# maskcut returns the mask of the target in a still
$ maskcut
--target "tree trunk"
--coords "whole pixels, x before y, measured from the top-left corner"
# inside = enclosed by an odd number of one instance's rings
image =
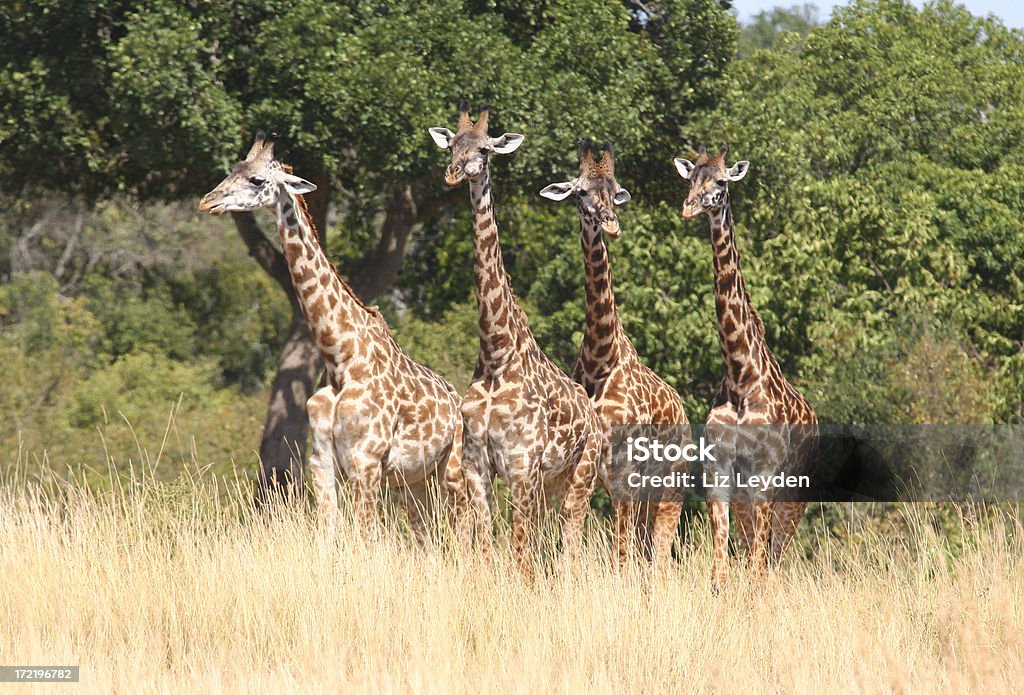
[[[269,240],[259,227],[252,213],[233,213],[236,227],[250,254],[281,287],[288,297],[292,308],[292,320],[277,373],[274,377],[260,446],[261,471],[257,501],[263,502],[276,493],[292,499],[298,498],[303,490],[303,463],[305,459],[308,425],[305,403],[315,390],[322,367],[322,361],[299,306],[284,256]],[[399,185],[389,197],[380,240],[359,264],[360,271],[351,278],[350,284],[358,296],[365,301],[376,297],[394,282],[400,271],[407,242],[414,226],[440,210],[447,197],[434,194],[424,203],[422,196],[431,190],[425,181]],[[322,169],[314,181],[319,189],[308,197],[309,208],[322,241],[326,242],[326,220],[330,190],[327,172]]]
[[[298,304],[293,304],[293,315],[287,339],[282,352],[280,364],[273,380],[259,451],[261,467],[257,497],[258,503],[266,502],[270,497],[281,495],[287,498],[298,498],[303,490],[303,464],[305,460],[308,426],[306,402],[314,390],[323,363]]]
[[[390,194],[379,241],[359,266],[359,270],[350,277],[350,285],[362,299],[371,299],[379,295],[393,283],[399,274],[404,257],[405,247],[412,229],[418,218],[418,208],[415,194],[412,185],[403,185]]]

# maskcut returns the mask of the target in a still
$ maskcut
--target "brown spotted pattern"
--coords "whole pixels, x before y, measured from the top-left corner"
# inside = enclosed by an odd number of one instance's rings
[[[681,504],[671,502],[638,504],[615,499],[632,470],[614,470],[610,448],[613,427],[624,425],[684,425],[683,445],[690,441],[689,424],[679,394],[644,364],[623,328],[613,291],[608,250],[604,237],[619,238],[622,231],[615,210],[615,204],[627,202],[628,196],[614,177],[614,152],[607,142],[600,162],[594,159],[589,140],[583,140],[581,148],[579,177],[570,184],[575,195],[581,226],[581,238],[585,263],[586,325],[583,339],[573,373],[573,379],[584,386],[593,403],[602,426],[603,436],[599,480],[613,498],[616,555],[622,564],[632,555],[641,555],[662,566],[669,561],[680,518]]]
[[[446,379],[408,357],[394,340],[379,311],[361,302],[325,255],[302,194],[316,187],[292,174],[290,168],[273,159],[273,143],[260,134],[246,159],[236,165],[226,179],[202,199],[199,209],[215,213],[271,208],[276,212],[281,243],[298,300],[325,365],[325,385],[312,395],[306,404],[313,436],[313,449],[309,462],[319,511],[333,527],[338,513],[336,471],[339,466],[351,481],[356,511],[363,528],[375,527],[381,482],[394,487],[418,539],[424,539],[432,514],[433,487],[444,481],[444,490],[454,498],[456,508],[464,507],[467,501],[461,463],[462,423],[458,393]],[[469,531],[463,523],[460,532],[465,538]]]
[[[463,400],[465,475],[481,522],[478,537],[489,548],[493,508],[492,481],[496,473],[508,482],[512,507],[512,553],[520,567],[529,576],[531,569],[529,550],[544,498],[561,500],[563,548],[572,555],[580,549],[584,519],[596,480],[601,425],[583,388],[561,372],[540,349],[515,298],[503,262],[492,200],[488,155],[510,141],[510,133],[494,139],[487,136],[487,109],[483,109],[475,125],[468,116],[468,107],[461,105],[458,133],[438,129],[447,135],[434,141],[450,150],[452,160],[444,177],[451,186],[468,177],[475,225],[474,246],[475,293],[478,301],[480,350],[473,380]]]
[[[765,339],[764,325],[750,301],[741,271],[727,183],[744,177],[748,163],[742,161],[727,170],[724,160],[727,149],[723,147],[719,154],[711,157],[703,147],[696,162],[675,160],[681,174],[691,182],[682,215],[688,219],[704,212],[709,217],[714,266],[714,284],[717,319],[725,374],[706,421],[708,437],[718,440],[719,451],[725,458],[740,445],[736,437],[759,437],[755,446],[768,460],[758,465],[790,470],[806,465],[815,456],[816,438],[805,433],[816,432],[817,420],[815,412],[796,388],[785,378]],[[778,563],[792,538],[807,504],[800,502],[759,502],[732,505],[751,566],[762,577],[768,566]],[[729,505],[720,501],[709,503],[714,549],[712,580],[717,587],[727,578]],[[799,425],[802,435],[793,441],[779,425]],[[751,427],[760,425],[774,425],[770,430]]]

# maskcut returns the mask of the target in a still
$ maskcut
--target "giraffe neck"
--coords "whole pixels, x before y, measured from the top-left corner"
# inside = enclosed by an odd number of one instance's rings
[[[339,384],[352,357],[366,351],[367,342],[371,340],[375,332],[366,330],[367,326],[377,321],[377,313],[365,305],[341,277],[327,258],[303,196],[281,191],[277,205],[277,216],[280,239],[298,301],[333,383]]]
[[[591,382],[601,381],[607,376],[613,366],[624,356],[620,339],[622,332],[621,319],[618,312],[612,286],[608,250],[596,216],[579,207],[581,226],[581,237],[585,264],[586,325],[578,360],[584,375]]]
[[[764,371],[763,356],[764,339],[763,326],[759,317],[751,305],[741,270],[730,203],[727,194],[721,210],[710,215],[711,225],[711,240],[714,258],[714,279],[717,319],[725,371],[726,383],[733,392],[742,397]]]
[[[519,334],[525,319],[518,308],[502,258],[497,225],[494,215],[489,164],[479,177],[470,180],[470,189],[474,218],[474,259],[475,289],[479,310],[480,366],[487,372],[499,371],[516,353],[519,346]]]

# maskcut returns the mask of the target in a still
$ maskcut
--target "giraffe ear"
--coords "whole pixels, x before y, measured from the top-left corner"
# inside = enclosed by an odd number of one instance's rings
[[[630,193],[625,189],[620,187],[613,197],[613,201],[615,205],[620,205],[625,203],[629,201],[631,197]]]
[[[541,196],[554,201],[561,201],[565,199],[574,192],[578,180],[574,180],[566,182],[550,184],[540,191]]]
[[[744,160],[737,162],[730,168],[726,171],[727,176],[730,181],[739,181],[747,174],[749,167],[749,161]]]
[[[288,192],[294,195],[301,195],[315,191],[318,187],[311,182],[301,178],[292,174],[283,174],[281,177],[282,184]]]
[[[499,137],[491,139],[491,146],[494,152],[501,154],[509,154],[515,151],[522,143],[524,139],[523,135],[515,133],[505,133]]]
[[[673,161],[676,168],[680,176],[685,179],[689,179],[690,176],[695,167],[695,163],[683,158],[675,158]]]
[[[450,145],[450,140],[454,137],[454,133],[449,129],[445,127],[435,127],[429,129],[429,134],[437,146],[443,149],[448,149]]]

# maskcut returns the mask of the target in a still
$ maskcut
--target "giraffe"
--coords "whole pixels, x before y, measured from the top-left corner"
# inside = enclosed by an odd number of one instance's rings
[[[274,140],[259,132],[246,158],[236,164],[226,178],[200,201],[199,210],[218,216],[227,211],[243,211],[267,208],[275,210],[280,239],[296,294],[326,368],[322,386],[308,399],[307,410],[314,442],[309,462],[319,514],[334,528],[337,522],[338,506],[335,472],[339,465],[351,481],[356,515],[360,528],[371,529],[376,523],[381,481],[395,489],[417,540],[424,542],[432,512],[433,486],[439,483],[453,496],[457,509],[466,502],[461,462],[462,423],[458,395],[452,383],[408,357],[396,343],[377,308],[365,306],[339,274],[324,252],[303,195],[316,189],[315,185],[293,174],[290,167],[274,159]]]
[[[490,153],[509,154],[520,146],[524,136],[508,132],[494,139],[487,134],[489,107],[481,107],[475,125],[464,102],[460,107],[457,133],[443,127],[429,129],[436,145],[451,152],[451,162],[445,173],[445,182],[452,187],[468,178],[474,219],[474,258],[475,292],[478,304],[480,349],[473,380],[463,400],[465,477],[479,511],[481,539],[490,551],[490,521],[494,506],[491,483],[495,474],[500,474],[508,484],[512,504],[512,555],[524,574],[531,576],[529,549],[543,499],[561,499],[563,551],[574,557],[581,548],[583,523],[596,480],[601,425],[583,388],[561,372],[541,350],[530,329],[526,315],[518,305],[504,266],[491,195]]]
[[[601,162],[594,161],[590,139],[581,141],[579,176],[571,181],[550,184],[539,193],[544,197],[559,202],[574,194],[580,219],[585,271],[586,315],[585,332],[573,373],[573,379],[584,386],[593,403],[603,429],[603,438],[598,480],[613,498],[615,545],[620,565],[624,564],[637,545],[650,543],[650,560],[660,566],[668,562],[681,514],[681,503],[674,501],[651,502],[641,505],[623,498],[621,483],[628,471],[612,470],[615,465],[611,452],[613,428],[628,425],[665,425],[682,426],[685,432],[680,439],[689,440],[688,422],[680,395],[641,361],[634,346],[624,331],[614,295],[605,235],[612,239],[620,239],[621,229],[614,207],[630,200],[630,194],[617,183],[614,173],[614,154],[610,143],[604,143]]]
[[[766,342],[764,325],[749,299],[741,269],[727,184],[743,179],[749,169],[749,161],[739,161],[727,168],[725,164],[726,147],[713,157],[701,146],[696,163],[681,158],[673,160],[679,174],[691,184],[681,212],[686,220],[704,212],[709,218],[713,254],[716,309],[724,376],[706,420],[707,434],[719,443],[719,460],[749,472],[807,472],[813,464],[817,442],[817,418],[815,412],[796,388],[784,376]],[[769,565],[777,564],[794,535],[807,503],[780,491],[756,497],[737,496],[732,505],[749,560],[758,577],[763,577]],[[715,588],[724,585],[728,570],[727,550],[731,488],[707,490],[714,549],[712,581]]]

